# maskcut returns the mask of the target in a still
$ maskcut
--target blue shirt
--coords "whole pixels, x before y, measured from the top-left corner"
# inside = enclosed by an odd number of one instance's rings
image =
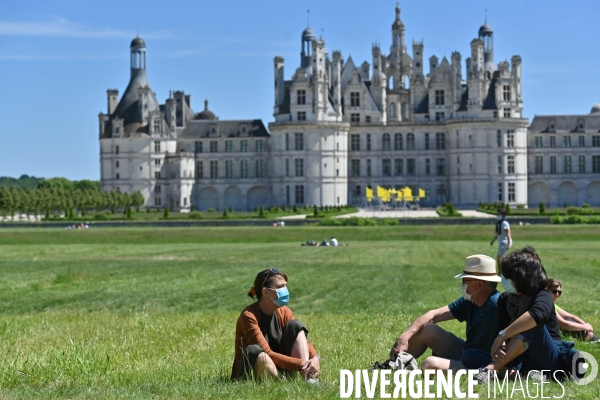
[[[464,345],[464,349],[478,349],[486,352],[490,351],[493,342],[497,334],[498,309],[497,304],[500,293],[496,290],[480,308],[474,303],[461,297],[454,302],[448,305],[450,311],[455,318],[461,322],[466,321],[466,341]]]

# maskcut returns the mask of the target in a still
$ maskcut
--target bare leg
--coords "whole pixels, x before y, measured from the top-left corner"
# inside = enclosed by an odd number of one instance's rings
[[[430,370],[437,370],[448,371],[450,368],[450,360],[434,356],[430,356],[425,359],[421,364],[421,371]]]
[[[256,362],[255,367],[256,376],[261,379],[266,378],[277,378],[278,376],[277,368],[272,360],[266,353],[263,352],[258,355]]]
[[[309,359],[309,355],[307,339],[304,331],[300,331],[292,348],[290,356],[292,357],[301,359],[305,361]]]
[[[518,356],[524,353],[526,349],[522,340],[518,338],[513,338],[508,342],[507,347],[505,352],[507,356],[504,361],[495,361],[486,368],[498,371],[502,369],[506,364],[511,361]]]
[[[420,357],[428,348],[431,348],[434,353],[440,354],[444,354],[448,348],[454,345],[455,339],[453,335],[435,324],[428,323],[417,333],[409,340],[409,345],[407,352],[414,356],[416,358]]]

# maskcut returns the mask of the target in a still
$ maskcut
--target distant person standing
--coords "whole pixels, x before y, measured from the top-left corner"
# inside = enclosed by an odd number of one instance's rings
[[[494,239],[490,243],[492,246],[497,239],[498,243],[497,260],[499,266],[500,264],[500,260],[507,252],[512,246],[512,239],[510,227],[509,223],[506,220],[506,210],[502,209],[498,209],[497,214],[497,220],[495,230],[495,235]]]

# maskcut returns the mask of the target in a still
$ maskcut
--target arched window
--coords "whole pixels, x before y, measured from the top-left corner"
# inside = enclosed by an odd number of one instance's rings
[[[385,151],[390,151],[391,149],[391,141],[390,134],[386,133],[384,133],[382,137],[382,150]]]
[[[406,142],[406,146],[407,150],[415,150],[415,137],[413,133],[408,133],[407,135]]]
[[[400,133],[396,133],[394,136],[394,150],[398,151],[399,150],[403,150],[403,141],[402,134]]]
[[[408,76],[406,75],[404,75],[403,78],[403,85],[404,89],[409,89],[410,87],[410,80]]]
[[[396,107],[395,103],[391,103],[389,106],[389,116],[391,119],[395,119],[396,117]]]
[[[409,107],[408,103],[404,103],[402,104],[403,120],[409,120]]]

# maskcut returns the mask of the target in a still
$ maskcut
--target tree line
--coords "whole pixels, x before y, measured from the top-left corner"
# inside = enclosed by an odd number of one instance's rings
[[[74,218],[76,210],[80,215],[84,216],[92,210],[101,211],[109,208],[114,214],[116,208],[126,211],[133,207],[138,211],[145,201],[143,196],[139,191],[131,194],[114,191],[102,191],[94,185],[82,188],[51,187],[52,185],[44,184],[42,180],[35,189],[10,188],[0,187],[0,209],[5,217],[9,216],[14,217],[15,213],[26,214],[29,218],[29,214],[40,215],[44,212],[47,218],[57,213],[63,213],[68,218]]]

